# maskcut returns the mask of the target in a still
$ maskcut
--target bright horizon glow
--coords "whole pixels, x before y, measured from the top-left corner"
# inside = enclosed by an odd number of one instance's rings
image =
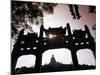
[[[77,50],[77,54],[78,58],[77,56],[79,63],[79,64],[84,65],[82,64],[95,65],[96,64],[95,59],[91,50],[87,49],[82,49],[78,51]]]
[[[17,65],[16,63],[16,68],[21,68],[23,66],[30,67],[34,67],[36,58],[35,55],[31,55],[33,54],[29,55],[24,55],[18,58]]]
[[[49,64],[51,59],[51,58],[53,54],[57,62],[59,62],[63,64],[72,64],[72,61],[71,54],[70,50],[64,48],[60,48],[58,49],[50,49],[45,52],[44,52],[42,56],[43,56],[42,59],[42,65],[47,64]]]
[[[52,49],[45,51],[42,55],[42,61],[41,65],[49,64],[51,59],[51,58],[53,54],[57,62],[64,64],[73,64],[73,63],[70,50],[68,49],[62,48],[58,48],[60,49],[54,49],[50,50]],[[77,58],[80,65],[84,65],[82,64],[89,65],[95,65],[96,64],[95,59],[91,50],[87,49],[84,49],[77,51]],[[18,59],[18,61],[16,67],[17,68],[21,68],[23,66],[30,67],[34,67],[35,66],[35,62],[36,58],[35,55],[24,55],[22,56]]]

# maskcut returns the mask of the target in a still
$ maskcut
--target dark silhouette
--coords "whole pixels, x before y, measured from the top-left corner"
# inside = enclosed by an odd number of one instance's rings
[[[72,35],[71,30],[69,23],[67,23],[67,27],[63,28],[62,27],[56,28],[50,28],[47,30],[45,29],[43,25],[41,25],[40,32],[40,36],[38,37],[36,33],[28,33],[28,35],[24,35],[24,29],[20,31],[17,41],[14,46],[13,50],[11,54],[11,72],[12,74],[16,74],[16,70],[15,69],[17,61],[18,58],[23,55],[32,54],[36,56],[36,60],[34,70],[35,73],[40,73],[42,69],[41,70],[42,55],[45,51],[49,49],[62,48],[68,48],[71,52],[73,64],[74,69],[78,69],[78,65],[79,66],[76,52],[80,49],[88,48],[89,50],[90,48],[91,52],[92,50],[95,58],[95,44],[94,39],[91,35],[87,26],[85,24],[85,28],[84,32],[83,30],[74,30]],[[54,58],[54,56],[52,56],[52,62],[56,62]],[[45,32],[47,37],[43,37],[43,32]],[[66,30],[68,31],[68,35],[64,35],[66,34]],[[52,37],[50,36],[51,34],[52,36]],[[60,68],[61,72],[63,69],[61,70]],[[87,34],[87,38],[86,36]],[[70,68],[69,70],[71,70]],[[54,41],[55,40],[57,41]]]
[[[51,57],[51,60],[49,64],[44,64],[46,65],[41,66],[41,73],[44,72],[52,72],[63,71],[67,71],[80,70],[93,69],[95,69],[95,66],[91,66],[93,65],[89,66],[84,64],[82,65],[78,65],[76,69],[73,65],[74,64],[63,64],[56,61],[54,55]],[[28,67],[30,68],[26,67],[22,66],[24,67],[18,68],[17,67],[15,71],[17,75],[18,74],[24,74],[27,73],[25,74],[30,73],[35,73],[34,67]]]
[[[96,30],[96,24],[92,26],[92,30]]]
[[[92,13],[90,14],[94,13],[95,15],[96,11],[96,6],[89,6],[89,13]]]
[[[11,23],[12,25],[11,26],[11,30],[13,30],[11,33],[11,37],[14,37],[14,35],[18,34],[18,31],[13,23]]]
[[[46,3],[34,2],[20,1],[12,1],[11,6],[11,21],[12,19],[11,23],[13,23],[11,25],[13,34],[12,32],[12,39],[13,37],[14,36],[19,33],[16,32],[20,30],[17,29],[20,28],[24,29],[24,26],[27,25],[29,26],[25,26],[30,30],[30,26],[29,28],[30,25],[27,24],[27,21],[28,21],[33,24],[33,23],[37,25],[42,23],[43,21],[42,22],[43,16],[43,12],[45,12],[49,14],[53,14],[54,12],[54,7],[58,4],[54,3]],[[42,21],[38,21],[38,19],[36,18],[41,17],[40,20]],[[28,20],[25,19],[27,18]]]
[[[56,63],[56,61],[54,55],[52,55],[51,60],[52,61],[49,63],[53,64],[51,63]]]
[[[95,69],[95,66],[89,66],[84,64],[82,65],[77,65],[77,67],[76,67],[72,64],[63,64],[56,61],[54,56],[53,55],[49,64],[47,64],[43,65],[41,69],[41,72],[50,72],[63,71],[67,71],[78,70],[82,70],[91,69]]]
[[[79,8],[78,5],[68,5],[72,16],[73,16],[73,19],[80,19],[81,16],[79,12]]]

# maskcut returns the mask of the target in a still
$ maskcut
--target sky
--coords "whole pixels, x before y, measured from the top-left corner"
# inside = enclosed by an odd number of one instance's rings
[[[69,49],[61,48],[59,49],[55,49],[49,50],[43,53],[42,58],[42,65],[49,64],[52,56],[53,54],[57,62],[59,62],[63,64],[73,64],[71,56],[71,53]],[[79,64],[83,65],[84,64],[91,65],[95,65],[95,60],[91,50],[87,49],[81,49],[83,50],[79,50],[77,53],[78,57],[77,56],[79,63]],[[31,55],[24,55],[19,58],[17,64],[16,68],[19,67],[19,68],[23,66],[32,67],[34,67],[36,58],[35,56],[30,54]]]
[[[49,15],[44,12],[43,14],[44,14],[43,20],[44,24],[44,26],[47,30],[50,26],[51,27],[53,28],[62,26],[65,27],[66,25],[66,23],[70,23],[71,29],[71,30],[78,29],[83,29],[84,31],[84,25],[86,24],[88,26],[92,36],[93,36],[95,40],[96,36],[95,38],[95,32],[96,31],[92,30],[92,26],[96,24],[96,16],[93,14],[89,14],[88,11],[88,7],[86,6],[79,6],[79,10],[81,11],[79,11],[82,16],[79,20],[77,20],[73,19],[69,11],[68,5],[67,7],[65,4],[58,4],[54,9],[54,14],[51,14]],[[47,64],[49,63],[52,55],[54,54],[56,61],[60,62],[64,64],[69,64],[73,63],[72,60],[70,50],[63,48],[59,48],[61,49],[55,49],[49,50],[43,53],[42,58],[42,65]],[[95,65],[95,61],[92,51],[88,49],[81,49],[83,50],[79,50],[77,53],[79,64]],[[20,67],[25,66],[29,67],[34,66],[36,57],[32,55],[25,55],[21,56],[18,60],[16,67]],[[39,33],[39,26],[34,26],[33,24],[33,28],[32,26],[33,30],[34,30]]]

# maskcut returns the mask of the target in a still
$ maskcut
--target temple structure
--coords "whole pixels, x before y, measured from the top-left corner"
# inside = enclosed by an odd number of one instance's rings
[[[95,58],[96,49],[95,51],[95,43],[94,39],[91,35],[89,29],[85,24],[84,28],[85,26],[85,30],[74,30],[73,33],[72,33],[69,23],[66,24],[68,25],[64,28],[60,27],[56,28],[50,28],[47,30],[45,29],[43,25],[41,25],[39,38],[38,35],[35,33],[29,33],[28,35],[24,35],[24,30],[21,30],[18,37],[17,41],[14,46],[13,50],[11,54],[11,70],[12,74],[15,74],[15,69],[17,61],[20,56],[25,55],[32,54],[36,56],[35,68],[35,72],[37,72],[37,73],[41,72],[41,66],[42,58],[42,54],[49,49],[53,49],[62,48],[66,48],[70,50],[71,51],[72,59],[74,67],[76,67],[80,64],[78,64],[77,53],[78,50],[87,48],[91,50],[93,53]],[[56,61],[56,59],[55,61],[54,56],[52,56],[51,63],[57,62]],[[47,37],[43,37],[43,33],[47,33],[46,34]],[[66,32],[68,32],[68,35],[66,35]],[[66,58],[65,60],[67,60]]]

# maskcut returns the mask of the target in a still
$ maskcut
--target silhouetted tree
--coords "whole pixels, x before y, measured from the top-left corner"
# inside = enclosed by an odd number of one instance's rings
[[[72,16],[73,16],[73,19],[80,19],[81,16],[79,12],[79,8],[78,5],[68,5]]]
[[[92,28],[92,30],[96,30],[96,25],[93,25]]]
[[[31,25],[33,24],[37,25],[42,23],[43,19],[43,12],[45,12],[49,14],[53,14],[54,10],[54,7],[58,4],[46,3],[35,2],[31,2],[17,1],[12,1],[12,5],[11,3],[12,7],[12,11],[11,9],[12,14],[11,12],[12,17],[11,21],[12,25],[11,23],[12,28],[12,32],[13,36],[17,34],[19,30],[23,29],[24,28],[25,29],[26,28],[30,30],[31,32],[32,30]]]
[[[96,11],[96,6],[90,6],[88,7],[89,9],[89,13],[94,13],[95,15]]]

